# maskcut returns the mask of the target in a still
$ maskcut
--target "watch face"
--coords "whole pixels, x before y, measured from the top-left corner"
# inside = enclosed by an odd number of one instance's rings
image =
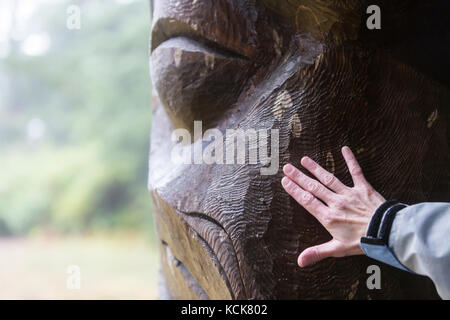
[[[299,268],[296,261],[299,254],[305,248],[331,240],[329,233],[281,188],[282,166],[289,162],[300,168],[300,159],[307,154],[347,185],[353,184],[339,149],[345,145],[350,146],[372,186],[387,198],[409,203],[435,200],[450,201],[448,131],[448,108],[450,104],[448,48],[449,31],[443,13],[448,4],[438,1],[424,1],[414,4],[408,1],[377,1],[381,11],[381,29],[371,20],[366,1],[348,1],[152,0],[151,74],[155,90],[149,180],[159,238],[164,286],[172,298],[251,299],[318,299],[433,298],[437,296],[431,282],[380,263],[383,275],[382,290],[371,290],[366,286],[367,268],[376,262],[366,257],[329,258],[309,267]]]

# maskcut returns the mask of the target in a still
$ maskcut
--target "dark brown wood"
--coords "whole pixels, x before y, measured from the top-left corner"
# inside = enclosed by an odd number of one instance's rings
[[[154,214],[160,241],[162,270],[167,298],[224,299],[322,299],[437,298],[434,287],[428,279],[400,271],[362,256],[325,260],[303,270],[296,265],[297,255],[306,247],[328,241],[331,237],[318,222],[283,191],[280,183],[283,165],[290,162],[299,167],[300,157],[307,155],[324,165],[346,184],[351,185],[351,179],[339,151],[344,144],[354,150],[367,178],[382,195],[409,203],[424,201],[450,201],[449,132],[449,109],[450,102],[448,56],[449,27],[443,23],[449,5],[441,1],[377,1],[382,10],[382,30],[369,31],[366,27],[368,2],[353,0],[152,0],[151,74],[160,101],[154,104],[149,186],[154,202]],[[171,134],[175,128],[184,128],[192,132],[194,120],[202,120],[204,129],[278,129],[280,133],[280,169],[276,175],[262,176],[260,172],[261,164],[210,165],[204,164],[173,164]],[[382,269],[382,290],[368,290],[366,267],[377,263]]]

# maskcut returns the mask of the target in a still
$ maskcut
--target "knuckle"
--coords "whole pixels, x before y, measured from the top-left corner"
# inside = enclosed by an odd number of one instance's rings
[[[314,198],[309,192],[303,192],[303,194],[301,196],[301,201],[303,205],[310,205],[312,202]]]
[[[292,166],[291,171],[290,170],[289,175],[295,179],[299,177],[299,175],[300,171],[295,167]]]
[[[316,176],[320,175],[321,174],[321,170],[318,166],[314,165],[314,167],[310,169],[311,173],[312,173]]]
[[[314,263],[318,262],[319,260],[320,262],[321,257],[320,253],[317,247],[314,247],[313,250],[314,259]]]
[[[307,183],[306,187],[308,191],[313,193],[317,192],[319,188],[319,184],[317,182],[311,181]]]
[[[329,173],[325,173],[322,175],[322,179],[323,183],[327,186],[330,186],[334,181],[334,175],[333,175]]]
[[[288,193],[295,197],[295,196],[299,196],[299,193],[300,191],[298,187],[295,183],[291,182],[287,188]]]
[[[296,198],[300,198],[301,194],[300,189],[294,184],[293,183],[290,187],[290,193]]]
[[[355,165],[351,167],[350,170],[351,175],[358,175],[362,174],[362,170],[360,166],[359,165]]]
[[[293,186],[292,181],[291,183],[288,179],[286,183],[284,186],[284,187],[288,193],[292,193],[293,191]]]

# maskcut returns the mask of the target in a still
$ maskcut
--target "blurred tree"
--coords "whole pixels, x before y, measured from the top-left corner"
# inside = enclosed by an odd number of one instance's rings
[[[0,60],[0,97],[0,234],[24,234],[36,229],[64,232],[81,232],[119,228],[141,228],[150,224],[150,201],[146,188],[149,136],[151,119],[150,100],[151,85],[148,70],[149,4],[145,1],[66,1],[41,5],[27,24],[30,33],[23,39],[11,40],[12,48],[8,56]],[[32,57],[24,52],[23,45],[31,34],[46,34],[51,41],[49,51]],[[71,3],[80,5],[82,22],[80,31],[66,28],[67,8]]]

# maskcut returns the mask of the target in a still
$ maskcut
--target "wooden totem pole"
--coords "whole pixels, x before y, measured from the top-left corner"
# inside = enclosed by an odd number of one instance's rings
[[[387,0],[373,1],[381,10],[381,29],[369,29],[367,23],[369,2],[357,0],[152,0],[151,73],[158,100],[154,105],[149,182],[161,252],[161,297],[180,299],[323,299],[437,298],[434,287],[428,279],[398,270],[363,256],[327,259],[308,268],[299,268],[296,263],[299,252],[310,246],[328,241],[331,235],[283,190],[280,183],[283,165],[289,162],[297,166],[304,155],[312,157],[347,185],[351,185],[351,179],[339,151],[344,144],[354,150],[368,181],[385,197],[411,203],[426,201],[450,201],[449,128],[450,87],[448,5],[445,1],[423,1]],[[173,161],[178,149],[195,158],[196,148],[203,150],[219,141],[218,135],[229,129],[249,133],[244,146],[227,142],[226,151],[235,151],[227,161],[219,159],[222,154],[216,147],[212,161]],[[381,267],[381,290],[370,290],[367,286],[367,267],[374,264]],[[250,161],[251,152],[266,145],[271,161]],[[251,140],[251,133],[267,130],[266,143]],[[233,159],[242,149],[246,150],[245,163]]]

